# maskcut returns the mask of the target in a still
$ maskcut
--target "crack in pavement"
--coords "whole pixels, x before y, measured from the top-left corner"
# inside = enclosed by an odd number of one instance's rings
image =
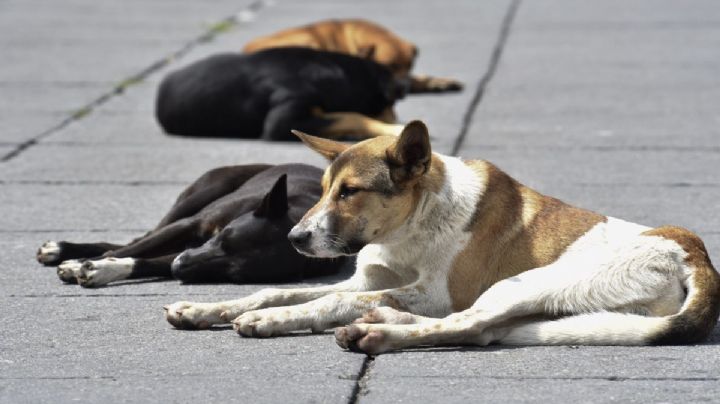
[[[502,21],[498,38],[492,52],[490,60],[485,72],[482,76],[473,96],[463,117],[461,128],[456,138],[452,149],[450,155],[456,156],[464,141],[468,131],[472,123],[472,119],[481,101],[487,87],[489,83],[494,76],[509,35],[511,26],[520,4],[522,0],[512,0]],[[369,393],[368,386],[370,379],[370,369],[374,363],[374,358],[368,355],[363,362],[348,402],[350,404],[356,404],[361,396],[365,396]]]
[[[154,62],[140,71],[125,78],[118,84],[107,92],[102,94],[94,100],[83,106],[57,124],[33,137],[16,145],[14,149],[7,153],[0,159],[0,163],[7,162],[20,155],[28,149],[38,144],[43,139],[61,130],[74,122],[82,119],[89,115],[98,107],[119,95],[129,88],[144,80],[148,76],[184,56],[196,47],[212,40],[227,30],[244,22],[267,5],[267,0],[256,0],[238,12],[215,23],[205,32],[173,52]]]
[[[360,371],[355,379],[355,383],[349,399],[347,404],[357,404],[361,396],[367,395],[369,391],[368,388],[368,384],[370,376],[369,372],[371,368],[374,363],[374,357],[370,356],[366,356],[363,361]]]
[[[511,27],[521,2],[521,0],[512,0],[505,15],[501,24],[500,31],[487,68],[480,80],[473,96],[464,115],[460,131],[451,150],[450,155],[457,156],[471,126],[473,117],[481,102],[485,92],[497,69],[510,32]]]

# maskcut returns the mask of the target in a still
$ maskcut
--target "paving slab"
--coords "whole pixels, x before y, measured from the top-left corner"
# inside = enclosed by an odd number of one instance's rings
[[[17,181],[24,180],[59,181],[116,181],[133,182],[137,181],[158,182],[174,181],[187,185],[209,169],[226,165],[260,163],[268,163],[279,164],[299,161],[323,167],[327,164],[323,158],[298,142],[276,143],[269,144],[258,140],[250,141],[194,140],[179,138],[169,138],[160,149],[139,144],[129,145],[110,145],[103,147],[81,144],[49,144],[36,146],[24,152],[22,156],[8,162],[0,175],[0,179]]]
[[[459,79],[466,84],[466,91],[451,94],[413,95],[398,102],[397,111],[401,122],[421,118],[429,125],[434,139],[434,148],[439,151],[449,152],[455,136],[460,130],[462,118],[476,86],[489,62],[503,16],[507,9],[508,1],[481,3],[470,1],[458,1],[450,8],[443,4],[426,3],[419,10],[412,1],[404,0],[390,3],[378,1],[362,2],[320,2],[312,4],[313,17],[308,18],[306,4],[287,2],[277,2],[258,14],[257,18],[226,33],[211,42],[198,47],[180,59],[146,78],[139,88],[131,88],[125,96],[115,98],[97,109],[102,112],[136,112],[147,114],[154,110],[155,87],[167,73],[214,53],[227,52],[241,49],[244,43],[257,36],[266,35],[286,27],[301,25],[324,18],[363,17],[386,25],[399,34],[411,39],[418,45],[420,52],[416,72]],[[54,141],[64,138],[64,134],[60,133],[47,140]],[[432,17],[434,30],[427,30],[427,22]],[[458,38],[458,32],[472,39]],[[401,20],[396,15],[406,15]]]
[[[172,205],[184,186],[177,184],[131,185],[116,185],[79,183],[66,185],[28,184],[6,184],[1,187],[0,203],[3,207],[3,214],[0,218],[0,227],[3,231],[76,230],[119,230],[142,231],[148,230],[155,226]]]
[[[0,302],[6,309],[5,320],[9,323],[22,324],[22,328],[4,327],[0,331],[0,402],[94,402],[110,400],[114,402],[183,402],[200,399],[229,397],[260,402],[276,402],[289,394],[303,402],[329,402],[348,401],[362,362],[362,357],[351,357],[332,347],[332,335],[309,335],[263,340],[242,338],[226,327],[204,332],[180,331],[174,329],[163,319],[162,306],[179,300],[211,301],[231,299],[246,295],[265,287],[290,287],[294,285],[183,285],[176,281],[128,281],[100,289],[85,289],[75,285],[64,285],[56,277],[53,268],[42,267],[34,261],[34,250],[42,241],[50,239],[127,241],[136,234],[129,232],[90,232],[85,231],[33,232],[4,232],[0,234],[0,247],[4,253]],[[346,271],[340,275],[310,280],[305,286],[336,281],[349,275]],[[284,389],[272,389],[267,380],[281,380]],[[231,385],[238,389],[222,387]]]
[[[496,78],[489,87],[468,139],[468,145],[506,145],[581,144],[619,147],[631,145],[691,147],[716,149],[720,146],[717,111],[713,108],[720,96],[716,83],[717,56],[712,50],[720,37],[718,14],[702,11],[714,8],[714,3],[710,0],[696,2],[693,7],[679,7],[668,1],[651,2],[639,1],[630,4],[620,1],[570,3],[562,1],[541,1],[523,2]]]
[[[230,329],[199,332],[174,330],[163,318],[161,307],[169,301],[167,296],[124,296],[80,297],[24,297],[0,298],[7,311],[6,321],[24,325],[21,330],[5,327],[0,332],[2,351],[0,365],[0,377],[3,387],[0,393],[1,402],[101,402],[183,402],[226,397],[241,401],[274,402],[291,396],[298,401],[338,402],[347,400],[354,384],[353,376],[359,371],[362,358],[344,355],[339,349],[326,349],[331,342],[331,335],[307,335],[266,340],[241,338]],[[28,305],[41,312],[28,322]],[[282,389],[273,388],[272,379],[282,384]]]
[[[309,2],[267,1],[257,15],[211,41],[204,43],[30,148],[0,168],[0,248],[4,252],[0,275],[0,302],[6,309],[6,323],[21,326],[0,328],[0,402],[92,402],[281,401],[350,402],[364,356],[337,350],[330,335],[304,335],[263,340],[243,339],[226,329],[202,332],[175,331],[163,320],[160,306],[178,300],[212,300],[233,298],[259,290],[263,285],[182,285],[177,282],[130,282],[94,290],[59,283],[52,268],[43,268],[33,260],[38,244],[49,239],[126,241],[154,225],[185,185],[207,169],[225,164],[302,161],[324,167],[325,161],[299,144],[270,144],[254,141],[182,139],[163,135],[152,118],[155,89],[164,74],[209,54],[236,49],[255,36],[329,17],[366,17],[384,24],[421,46],[417,72],[459,78],[468,85],[462,94],[410,96],[396,106],[402,121],[420,117],[429,123],[436,151],[449,151],[473,92],[488,64],[509,1],[401,2],[343,2],[320,0]],[[528,185],[578,205],[650,225],[672,222],[700,232],[716,262],[720,240],[715,217],[719,190],[714,170],[720,154],[715,76],[718,17],[711,0],[699,0],[690,7],[667,1],[542,1],[522,3],[498,70],[482,100],[461,156],[488,158]],[[136,0],[121,2],[10,0],[0,6],[0,45],[7,68],[0,70],[0,93],[12,95],[0,100],[0,150],[29,139],[61,121],[87,102],[205,32],[218,20],[247,6],[248,1]],[[710,343],[691,347],[627,348],[618,347],[446,348],[411,350],[375,358],[361,384],[359,402],[421,401],[428,402],[710,401],[719,395],[715,359],[720,338],[717,328]]]

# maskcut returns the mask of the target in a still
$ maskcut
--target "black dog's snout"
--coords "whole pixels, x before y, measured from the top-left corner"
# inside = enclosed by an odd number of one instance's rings
[[[297,230],[293,229],[288,235],[288,238],[292,244],[296,247],[303,247],[307,245],[310,240],[312,234],[310,231],[302,230]]]

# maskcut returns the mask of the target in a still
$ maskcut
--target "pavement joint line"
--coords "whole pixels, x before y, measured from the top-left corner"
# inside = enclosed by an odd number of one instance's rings
[[[149,231],[148,229],[125,229],[119,228],[99,229],[94,229],[0,229],[0,234],[15,234],[22,233],[29,234],[52,233],[109,233],[116,232],[141,233]]]
[[[423,379],[479,379],[502,380],[514,380],[518,381],[527,380],[548,380],[552,381],[559,380],[577,381],[586,380],[597,380],[623,382],[630,381],[684,381],[688,382],[701,381],[720,381],[720,377],[635,377],[613,376],[521,376],[494,376],[490,375],[476,376],[451,376],[441,375],[437,376],[431,375],[419,376],[390,376],[390,378]],[[713,344],[705,344],[708,345],[715,345]]]
[[[0,185],[17,186],[29,185],[30,186],[38,185],[57,186],[82,186],[93,185],[98,186],[102,185],[135,187],[136,186],[166,186],[187,185],[189,181],[169,180],[138,180],[134,181],[112,180],[82,180],[78,181],[58,180],[0,180]],[[649,183],[637,183],[623,182],[601,183],[577,182],[569,182],[566,184],[582,187],[648,187],[671,188],[690,188],[694,187],[705,188],[713,188],[720,187],[720,183],[706,182],[697,183],[685,182]]]
[[[550,144],[534,145],[529,146],[525,145],[509,145],[487,144],[473,144],[472,146],[485,150],[500,151],[534,150],[553,151],[609,151],[613,152],[618,151],[643,151],[662,152],[666,151],[675,152],[691,152],[720,153],[720,146],[685,146],[663,145],[630,145],[626,146],[620,145],[588,145],[566,146]]]
[[[451,155],[457,156],[471,126],[473,117],[481,102],[488,86],[494,76],[500,61],[505,46],[510,33],[511,27],[521,2],[521,0],[512,0],[502,21],[499,34],[486,70],[477,86],[473,96],[463,117],[462,125],[451,150]]]
[[[247,21],[256,13],[267,5],[268,0],[255,0],[247,6],[230,16],[223,18],[197,37],[191,40],[173,52],[152,63],[138,72],[123,79],[111,89],[78,109],[57,124],[43,131],[30,139],[16,145],[15,148],[0,158],[0,164],[9,161],[36,145],[43,139],[63,129],[72,123],[81,120],[91,114],[95,109],[122,94],[129,88],[136,85],[152,74],[181,58],[198,46],[208,42],[230,29]]]
[[[154,186],[159,185],[187,185],[188,181],[170,180],[136,180],[132,181],[116,180],[80,180],[76,181],[68,180],[0,180],[0,185],[63,185],[77,186],[96,185],[108,185],[133,186],[143,186],[150,185]]]
[[[368,355],[364,359],[352,390],[351,395],[348,401],[348,404],[357,404],[361,396],[367,395],[369,391],[368,388],[368,384],[370,376],[370,369],[374,363],[375,358]]]
[[[142,297],[171,297],[194,296],[236,296],[233,294],[228,293],[224,294],[220,294],[212,292],[204,293],[199,293],[194,293],[134,293],[119,293],[113,294],[109,293],[105,294],[99,293],[89,294],[11,294],[7,297],[16,298],[85,298],[108,297],[129,297],[133,298]]]

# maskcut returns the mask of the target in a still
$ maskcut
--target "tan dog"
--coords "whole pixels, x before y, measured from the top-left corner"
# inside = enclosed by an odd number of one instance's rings
[[[705,339],[716,324],[720,307],[720,277],[711,264],[701,239],[686,229],[668,226],[654,229],[576,208],[527,188],[484,160],[467,161],[431,152],[427,128],[416,120],[406,126],[399,137],[377,137],[352,146],[298,133],[306,144],[332,162],[322,178],[323,196],[292,230],[289,237],[300,253],[321,257],[357,254],[357,269],[350,279],[335,285],[303,289],[266,289],[242,299],[217,303],[175,303],[167,308],[166,319],[176,326],[204,327],[230,321],[243,336],[269,336],[307,329],[318,331],[357,322],[335,330],[338,345],[374,354],[415,345],[454,344],[579,344],[624,345],[693,343]]]
[[[462,89],[462,83],[455,80],[425,76],[411,76],[410,72],[418,53],[417,47],[408,41],[396,35],[385,28],[369,21],[358,19],[345,19],[343,20],[328,20],[281,31],[268,36],[257,38],[245,45],[243,51],[248,53],[270,48],[294,46],[307,47],[320,50],[344,53],[363,58],[368,58],[387,67],[396,78],[409,78],[409,89],[411,93],[457,91]]]

